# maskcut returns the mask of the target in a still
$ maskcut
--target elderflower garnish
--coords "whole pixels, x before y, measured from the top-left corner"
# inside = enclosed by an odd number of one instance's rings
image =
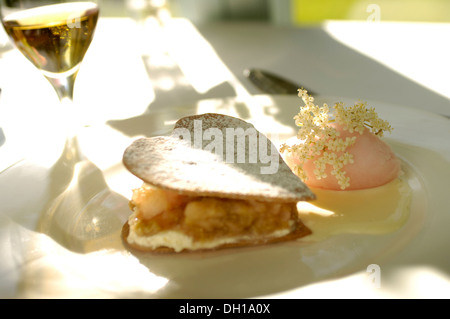
[[[331,112],[328,105],[324,103],[322,106],[316,105],[312,96],[308,95],[307,91],[303,89],[299,89],[299,97],[301,97],[305,105],[301,107],[299,113],[294,116],[295,123],[299,128],[296,138],[303,142],[293,145],[282,144],[280,151],[282,153],[288,153],[298,160],[298,164],[290,168],[304,181],[308,180],[305,172],[302,168],[304,163],[309,160],[314,160],[315,169],[314,174],[317,179],[322,179],[327,178],[326,169],[327,165],[331,165],[332,169],[331,174],[336,178],[341,189],[345,189],[350,186],[350,179],[346,174],[343,166],[354,163],[352,154],[345,151],[356,142],[356,136],[344,138],[340,138],[340,134],[331,123],[335,123],[351,133],[356,132],[363,134],[364,130],[368,129],[377,136],[383,136],[384,131],[392,132],[392,129],[388,122],[380,119],[376,113],[374,108],[368,108],[366,102],[358,102],[353,106],[347,108],[341,103],[336,103]]]

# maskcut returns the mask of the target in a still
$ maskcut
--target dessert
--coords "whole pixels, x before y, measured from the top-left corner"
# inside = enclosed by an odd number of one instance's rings
[[[300,128],[296,137],[289,140],[282,146],[280,151],[285,157],[287,163],[296,174],[310,187],[333,190],[352,190],[372,188],[387,184],[397,178],[400,172],[400,162],[391,149],[381,138],[385,131],[390,132],[392,129],[388,122],[380,119],[373,108],[368,108],[366,103],[360,102],[346,109],[342,103],[337,103],[331,111],[328,105],[319,106],[314,104],[314,98],[307,94],[306,90],[299,90],[299,95],[303,100],[305,104],[294,118],[296,123]]]
[[[297,136],[290,138],[281,147],[281,151],[288,165],[308,186],[316,195],[317,199],[307,203],[298,202],[299,217],[313,232],[306,240],[313,241],[322,240],[336,234],[382,234],[394,231],[402,227],[408,218],[412,193],[404,174],[404,170],[399,160],[388,145],[381,138],[385,131],[390,132],[392,128],[388,122],[380,119],[373,108],[368,108],[366,103],[360,102],[346,109],[342,103],[337,103],[332,110],[328,105],[319,106],[314,104],[314,98],[308,95],[304,89],[298,91],[305,104],[294,118],[296,125],[300,127]]]
[[[206,250],[264,244],[301,238],[312,233],[298,217],[297,202],[311,200],[316,197],[310,190],[288,167],[270,141],[250,124],[240,119],[218,114],[205,114],[179,119],[171,135],[138,139],[125,150],[123,160],[125,167],[144,182],[142,187],[133,191],[130,203],[132,214],[123,228],[122,237],[127,245],[140,251],[161,252],[174,252]],[[267,150],[266,154],[261,154],[261,150]]]

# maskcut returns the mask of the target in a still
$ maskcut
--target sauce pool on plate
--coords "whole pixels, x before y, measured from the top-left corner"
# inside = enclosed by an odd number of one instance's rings
[[[297,206],[301,219],[308,228],[312,229],[313,234],[302,239],[304,241],[318,241],[326,239],[331,236],[345,233],[366,234],[383,234],[393,232],[401,228],[405,223],[409,215],[412,191],[407,182],[401,178],[397,178],[391,182],[382,186],[368,189],[348,191],[340,191],[319,189],[311,188],[318,198],[310,202],[299,202]]]

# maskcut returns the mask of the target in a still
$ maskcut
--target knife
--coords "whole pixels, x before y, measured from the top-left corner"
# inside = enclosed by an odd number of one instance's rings
[[[274,74],[270,72],[258,69],[244,69],[244,75],[258,88],[263,92],[269,94],[293,94],[298,95],[298,89],[303,87],[302,86],[280,76]],[[308,93],[312,95],[316,94],[307,89]]]

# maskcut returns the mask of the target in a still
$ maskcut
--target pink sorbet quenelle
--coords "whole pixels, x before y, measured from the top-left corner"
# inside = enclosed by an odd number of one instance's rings
[[[314,98],[308,95],[306,90],[299,90],[299,95],[306,104],[300,108],[299,113],[294,117],[296,125],[300,127],[297,137],[291,138],[282,146],[280,150],[291,169],[310,187],[331,190],[355,190],[366,189],[381,186],[394,180],[399,176],[401,169],[400,162],[388,144],[381,139],[383,132],[392,130],[388,122],[380,119],[374,108],[367,108],[366,103],[360,102],[351,107],[347,108],[341,103],[336,103],[332,113],[326,104],[319,106],[314,104]]]
[[[389,145],[367,129],[361,134],[357,132],[350,133],[342,128],[337,128],[341,138],[357,136],[354,144],[348,147],[346,151],[353,156],[353,163],[348,163],[345,167],[346,176],[351,180],[346,190],[354,190],[371,188],[384,185],[398,177],[400,170],[400,162],[393,152]],[[305,182],[308,186],[318,188],[333,190],[342,190],[337,179],[332,174],[332,166],[328,164],[325,170],[326,178],[317,178],[314,172],[316,168],[314,162],[316,158],[312,158],[305,161],[302,166],[307,178]],[[290,153],[285,156],[287,164],[291,167],[301,164],[294,154]],[[295,137],[287,141],[287,144],[299,143]]]

